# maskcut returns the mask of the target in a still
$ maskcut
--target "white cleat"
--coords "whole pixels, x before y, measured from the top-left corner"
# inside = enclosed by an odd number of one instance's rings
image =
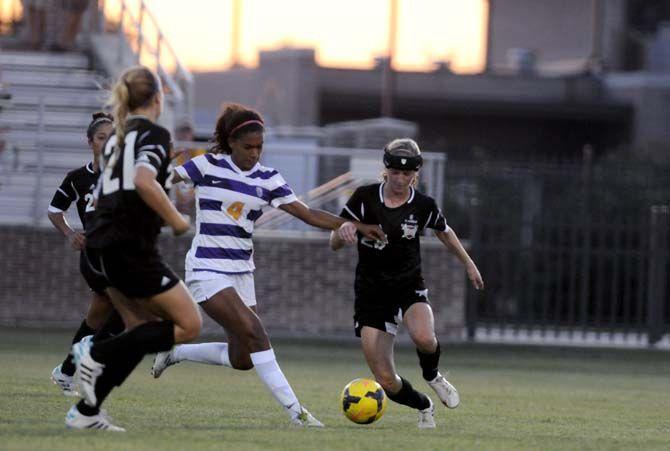
[[[68,429],[95,429],[116,432],[126,432],[124,428],[112,424],[111,419],[102,410],[99,414],[91,416],[85,416],[79,412],[76,406],[72,406],[66,415],[65,420],[65,424]]]
[[[451,409],[457,408],[460,403],[460,399],[459,394],[455,387],[447,381],[445,377],[438,372],[437,376],[431,381],[427,381],[428,385],[434,390],[443,404],[447,407]]]
[[[95,388],[98,377],[103,374],[104,365],[96,361],[90,356],[91,342],[83,340],[73,345],[72,350],[77,369],[74,377],[77,388],[80,395],[84,400],[86,404],[93,407],[97,405],[97,398],[95,392]]]
[[[79,396],[75,385],[72,377],[62,373],[62,365],[58,365],[58,366],[54,368],[51,374],[51,379],[55,385],[57,385],[62,391],[63,395],[71,397],[75,397]]]
[[[301,407],[301,411],[297,414],[291,418],[290,423],[293,425],[303,427],[312,427],[323,428],[325,425],[315,418],[303,407]]]
[[[434,414],[435,408],[433,403],[429,397],[430,405],[425,409],[418,411],[418,429],[428,429],[435,428],[436,426],[434,418]]]
[[[165,369],[179,362],[173,359],[172,349],[171,351],[161,352],[156,354],[154,358],[153,364],[151,369],[151,373],[154,378],[159,378]]]

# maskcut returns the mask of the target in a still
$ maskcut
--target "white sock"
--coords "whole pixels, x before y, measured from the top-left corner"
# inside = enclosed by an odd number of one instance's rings
[[[232,367],[229,357],[228,350],[228,343],[217,342],[212,343],[190,344],[177,345],[173,348],[172,355],[174,360],[179,362],[184,360],[215,365],[220,365],[228,367]]]
[[[259,377],[271,392],[273,396],[291,417],[293,417],[301,412],[301,406],[289,383],[278,365],[273,349],[252,353],[251,352],[250,356]]]

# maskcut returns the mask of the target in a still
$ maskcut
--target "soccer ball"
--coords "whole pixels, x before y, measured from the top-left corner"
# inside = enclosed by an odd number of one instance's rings
[[[381,386],[376,382],[370,379],[360,378],[352,381],[347,384],[342,392],[341,397],[342,409],[345,416],[350,420],[359,424],[369,424],[381,418],[386,410],[387,402],[385,393]]]

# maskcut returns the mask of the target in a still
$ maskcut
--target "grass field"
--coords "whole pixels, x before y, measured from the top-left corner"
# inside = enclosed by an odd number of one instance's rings
[[[670,449],[670,353],[639,351],[605,351],[473,346],[445,347],[442,360],[451,372],[451,381],[459,388],[463,404],[453,412],[441,407],[436,414],[437,430],[417,430],[415,412],[391,403],[384,417],[376,424],[362,427],[349,422],[339,411],[339,392],[348,380],[369,374],[357,346],[279,342],[275,344],[280,363],[303,403],[328,427],[323,430],[304,430],[287,427],[287,420],[252,372],[236,372],[226,368],[183,363],[169,369],[158,382],[149,376],[150,358],[146,359],[121,389],[115,391],[106,406],[109,412],[129,432],[120,434],[91,431],[67,431],[62,420],[72,401],[62,396],[49,379],[50,371],[59,362],[67,345],[69,334],[0,328],[0,450],[223,450],[353,450],[542,449],[635,449]],[[421,390],[429,390],[422,381],[413,350],[401,349],[396,353],[400,371]]]

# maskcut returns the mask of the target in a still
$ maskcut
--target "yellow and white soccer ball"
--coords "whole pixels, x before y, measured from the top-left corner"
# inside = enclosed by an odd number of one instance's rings
[[[351,381],[347,384],[341,394],[341,403],[343,412],[346,417],[352,421],[359,424],[369,424],[380,419],[383,415],[387,406],[387,399],[383,388],[375,381],[369,379],[362,378]]]

